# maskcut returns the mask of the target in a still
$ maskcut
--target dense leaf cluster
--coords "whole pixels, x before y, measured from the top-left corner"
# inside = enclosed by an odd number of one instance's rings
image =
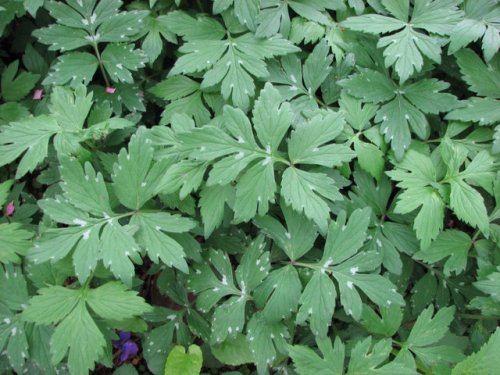
[[[498,373],[500,366],[500,177],[500,2],[496,0],[67,0],[0,0],[0,237],[0,369],[1,373],[62,374],[114,373],[119,374],[296,374],[300,375],[421,374],[454,375]]]

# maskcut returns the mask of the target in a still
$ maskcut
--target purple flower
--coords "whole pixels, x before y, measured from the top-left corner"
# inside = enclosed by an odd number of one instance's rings
[[[44,90],[42,89],[36,89],[35,91],[34,89],[33,95],[33,99],[36,100],[40,100],[42,99]]]
[[[6,206],[5,211],[5,216],[10,216],[14,213],[15,209],[15,206],[13,201],[12,201]]]
[[[120,357],[120,364],[126,361],[130,358],[133,358],[138,352],[138,347],[136,343],[130,340],[128,340],[122,345]]]
[[[119,340],[113,340],[113,344],[118,350],[120,354],[120,364],[121,364],[131,358],[132,358],[138,353],[139,349],[137,345],[131,338],[131,333],[126,331],[122,331],[118,334],[119,336]]]
[[[116,90],[116,88],[112,87],[106,87],[106,93],[110,94],[114,94]]]

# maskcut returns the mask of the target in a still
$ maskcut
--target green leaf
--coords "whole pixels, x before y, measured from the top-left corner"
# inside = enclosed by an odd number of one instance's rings
[[[223,343],[216,345],[211,345],[211,351],[214,356],[222,363],[233,366],[238,366],[247,363],[253,363],[253,356],[250,350],[248,341],[245,336],[241,334],[237,334],[234,339],[226,339]]]
[[[282,99],[279,91],[270,84],[266,83],[265,87],[260,93],[259,97],[255,102],[254,108],[252,112],[253,116],[253,126],[261,143],[267,150],[269,149],[274,153],[278,148],[291,125],[292,119],[289,103],[282,103]],[[232,115],[232,119],[236,121],[236,116]]]
[[[259,236],[249,245],[241,259],[240,263],[236,271],[236,278],[238,283],[241,287],[243,296],[250,291],[252,291],[261,284],[268,274],[271,267],[269,256],[269,252],[264,252],[265,244],[263,236]]]
[[[165,174],[168,164],[160,162],[153,164],[153,149],[151,140],[148,138],[144,128],[140,128],[131,138],[128,145],[128,153],[125,149],[121,149],[118,155],[117,162],[113,168],[113,189],[119,200],[123,205],[133,210],[140,208],[157,193],[162,176]]]
[[[437,63],[441,62],[441,46],[438,39],[431,34],[450,35],[454,27],[462,18],[462,13],[458,10],[457,5],[454,1],[448,1],[444,3],[434,0],[417,0],[414,6],[410,22],[407,22],[408,6],[401,8],[402,4],[392,1],[383,2],[386,8],[399,19],[378,15],[366,15],[351,17],[344,21],[343,25],[354,30],[376,34],[398,31],[398,32],[380,38],[376,47],[384,48],[385,66],[389,67],[393,65],[400,78],[401,82],[405,82],[413,73],[421,71],[424,62],[422,54]],[[432,35],[431,36],[415,30],[423,29]]]
[[[311,330],[315,336],[325,337],[330,326],[335,306],[336,294],[336,289],[331,279],[323,271],[316,271],[305,288],[300,298],[299,302],[301,306],[297,314],[296,321],[299,325],[309,318]]]
[[[498,51],[500,40],[498,33],[498,27],[495,27],[495,22],[500,18],[500,12],[497,7],[495,1],[487,0],[480,0],[476,1],[467,1],[464,8],[465,12],[465,18],[455,26],[450,36],[450,40],[449,53],[454,53],[460,49],[482,37],[482,48],[484,52],[484,56],[487,61],[491,60]]]
[[[422,312],[418,317],[407,339],[405,344],[408,348],[429,346],[438,342],[443,338],[448,331],[451,321],[452,323],[455,312],[455,307],[447,307],[440,309],[434,316],[434,307],[431,305]]]
[[[489,232],[489,220],[485,205],[484,200],[480,193],[461,180],[451,180],[450,183],[451,190],[450,197],[450,205],[459,219],[473,226],[479,228],[487,236]]]
[[[482,346],[480,350],[472,354],[455,366],[452,371],[452,375],[467,375],[494,374],[500,365],[500,360],[498,355],[498,351],[500,348],[500,329],[497,328],[493,334],[490,337],[487,343]]]
[[[481,125],[489,125],[497,123],[500,121],[500,101],[489,98],[478,98],[472,97],[467,100],[462,102],[467,107],[455,109],[447,114],[445,118],[449,120],[468,121],[477,122]]]
[[[266,305],[262,311],[263,317],[270,322],[276,322],[289,317],[297,310],[301,293],[302,287],[297,271],[294,266],[285,266],[270,273],[261,285],[255,290],[254,297],[255,301],[258,306]]]
[[[257,17],[257,22],[258,26],[256,30],[256,36],[263,38],[267,38],[279,33],[285,36],[288,36],[290,25],[289,7],[297,14],[307,19],[324,24],[328,24],[328,18],[323,14],[328,10],[345,10],[345,6],[343,2],[337,0],[333,1],[325,1],[317,0],[305,2],[303,1],[290,1],[290,2],[279,0],[280,1],[265,2],[261,4],[261,9]]]
[[[169,353],[165,366],[164,374],[167,375],[181,374],[190,375],[199,375],[201,370],[203,359],[201,349],[196,345],[190,345],[187,354],[183,346],[175,346]]]
[[[22,272],[22,270],[19,266],[5,265],[4,268],[0,266],[0,301],[10,309],[16,311],[22,310],[26,304],[28,299],[28,293],[26,280]]]
[[[218,40],[223,38],[225,31],[221,24],[215,20],[209,17],[200,14],[196,19],[181,11],[174,11],[168,13],[166,17],[166,21],[172,31],[181,36],[186,40]]]
[[[48,151],[48,145],[50,138],[60,130],[56,120],[46,115],[42,115],[37,117],[24,119],[20,122],[13,122],[1,128],[0,153],[0,166],[10,163],[20,156],[23,155],[16,171],[16,178],[22,178],[26,173],[34,171],[37,166],[46,158]]]
[[[389,374],[405,374],[410,375],[415,374],[415,370],[403,363],[394,361],[385,364],[392,350],[391,339],[383,339],[372,344],[372,337],[370,336],[357,343],[352,350],[347,375],[364,374],[374,374],[378,373]]]
[[[133,291],[127,290],[126,286],[119,282],[109,282],[95,289],[91,289],[87,295],[86,300],[89,306],[96,314],[105,319],[110,320],[124,320],[141,315],[152,310],[151,306],[146,303],[142,297],[137,296],[137,292]]]
[[[315,338],[322,355],[322,358],[313,350],[308,347],[300,345],[288,346],[288,352],[294,363],[297,372],[301,375],[340,375],[344,374],[345,347],[341,340],[337,336],[333,347],[329,338]]]
[[[61,128],[67,131],[80,131],[83,127],[86,119],[92,106],[92,92],[87,93],[87,88],[82,85],[78,85],[75,90],[63,87],[54,87],[50,97],[50,101],[48,106],[52,116],[57,122]]]
[[[328,219],[330,215],[330,209],[327,202],[332,201],[342,200],[342,195],[338,192],[338,188],[335,181],[324,173],[316,173],[300,170],[294,167],[289,167],[284,171],[281,183],[281,193],[287,205],[289,205],[294,209],[300,213],[304,212],[305,215],[316,223],[322,232],[326,232],[328,224]]]
[[[322,38],[325,34],[325,27],[315,22],[307,20],[301,17],[294,17],[292,20],[290,30],[289,40],[296,44],[304,43],[305,44],[315,43]]]
[[[471,239],[469,235],[461,231],[453,230],[448,230],[439,234],[436,240],[432,242],[430,246],[421,251],[418,252],[413,256],[417,259],[422,260],[430,264],[435,263],[445,258],[447,258],[444,268],[445,275],[450,275],[451,271],[459,274],[464,271],[467,264],[468,253],[471,245]]]
[[[258,313],[253,315],[248,324],[247,331],[247,339],[259,373],[265,373],[269,366],[271,366],[277,357],[277,352],[285,353],[287,340],[290,336],[286,328],[283,324],[278,322],[271,323],[260,314]]]
[[[76,374],[83,374],[94,369],[95,363],[103,354],[106,343],[105,337],[99,329],[90,315],[85,306],[85,302],[81,299],[69,314],[56,328],[50,342],[52,358],[52,363],[55,365],[61,362],[68,353],[68,367],[70,372]],[[92,346],[87,344],[92,342]]]
[[[281,207],[286,224],[286,229],[280,222],[280,221],[269,215],[256,217],[254,220],[255,223],[263,233],[272,238],[275,243],[284,251],[291,260],[298,260],[310,250],[313,246],[318,234],[314,224],[303,215],[283,204],[282,203]]]
[[[444,213],[444,203],[438,192],[433,186],[436,186],[436,168],[431,160],[428,156],[413,150],[409,150],[406,154],[403,160],[397,164],[397,169],[385,173],[398,182],[397,186],[405,189],[398,197],[395,212],[405,214],[413,211],[421,206],[413,224],[417,237],[421,242],[421,247],[425,248],[430,244],[431,240],[435,239],[443,227]]]
[[[21,260],[20,256],[26,255],[27,251],[31,246],[31,238],[33,237],[34,233],[25,229],[23,225],[19,223],[2,223],[0,226],[0,242],[2,246],[0,250],[0,262],[5,263],[19,263]]]
[[[3,206],[7,201],[8,195],[9,197],[10,190],[13,184],[14,184],[14,180],[12,178],[1,183],[0,184],[0,206]]]
[[[354,150],[357,156],[357,159],[361,168],[368,172],[372,176],[378,180],[380,180],[382,176],[384,170],[385,162],[384,157],[384,153],[376,146],[370,143],[360,141],[359,139],[355,139],[354,144]]]
[[[484,293],[489,295],[492,301],[498,302],[500,301],[500,297],[498,294],[498,289],[500,285],[500,272],[492,272],[485,278],[480,280],[473,283],[473,285]]]
[[[74,52],[60,55],[57,62],[53,67],[53,71],[46,77],[42,83],[45,85],[63,85],[69,82],[70,86],[75,87],[81,83],[88,85],[91,81],[98,67],[98,62],[95,56],[86,52]]]
[[[34,30],[33,35],[38,38],[39,42],[48,45],[50,50],[70,51],[81,47],[90,44],[90,40],[86,38],[89,37],[88,33],[83,30],[57,24],[47,27]]]
[[[440,92],[450,87],[447,82],[430,79],[422,79],[415,83],[403,85],[399,87],[382,73],[364,69],[359,73],[352,76],[347,80],[341,81],[341,85],[345,87],[350,95],[368,102],[377,103],[385,102],[376,113],[375,121],[380,124],[380,132],[385,135],[385,142],[391,143],[391,147],[394,151],[397,159],[400,160],[409,146],[411,141],[410,129],[421,139],[427,138],[430,128],[428,121],[424,113],[436,114],[451,110],[461,105],[455,96]],[[366,85],[370,85],[372,90],[366,91]],[[367,119],[360,119],[361,123],[366,123]],[[344,96],[342,100],[344,103],[348,99]],[[354,103],[347,105],[354,107]]]
[[[160,260],[167,265],[171,267],[175,267],[183,272],[187,273],[188,269],[183,248],[175,239],[165,233],[166,232],[176,233],[177,232],[186,232],[193,228],[195,224],[191,219],[185,218],[178,215],[174,215],[165,212],[161,213],[138,213],[132,218],[131,224],[140,226],[137,235],[138,243],[144,248],[153,262],[158,263]]]
[[[324,252],[322,258],[321,263],[338,264],[343,262],[351,257],[359,251],[366,239],[369,222],[370,222],[370,209],[366,208],[362,210],[358,209],[353,212],[346,224],[346,217],[345,212],[339,214],[336,221],[330,222],[327,239]]]
[[[199,203],[201,216],[204,226],[204,237],[209,238],[212,233],[222,222],[224,217],[225,207],[228,202],[232,202],[234,199],[234,188],[230,185],[226,185],[222,186],[218,185],[208,186],[201,190]]]
[[[212,320],[212,331],[211,336],[212,342],[217,343],[223,342],[227,339],[235,338],[237,334],[241,333],[245,324],[245,306],[247,301],[244,295],[240,297],[232,297],[215,308]]]
[[[17,59],[6,67],[2,74],[1,83],[1,95],[5,101],[18,101],[26,96],[33,88],[38,81],[41,75],[22,71],[18,74],[19,61]]]
[[[167,14],[155,18],[150,16],[145,19],[145,30],[147,34],[142,43],[141,47],[148,57],[150,63],[153,63],[158,57],[162,51],[163,47],[163,42],[162,38],[172,43],[176,43],[176,36],[170,31]]]
[[[387,337],[392,337],[397,331],[401,325],[403,316],[402,309],[396,305],[391,305],[388,307],[380,307],[380,316],[371,308],[367,305],[363,305],[362,321],[361,322],[366,329],[371,333]]]
[[[366,239],[366,233],[370,219],[370,212],[368,208],[355,210],[351,215],[347,224],[345,211],[341,211],[337,217],[337,221],[331,221],[329,228],[323,256],[319,264],[322,271],[329,271],[337,281],[339,286],[341,302],[345,312],[356,320],[360,319],[362,311],[362,304],[360,296],[355,286],[360,289],[374,302],[380,306],[388,306],[392,304],[404,305],[404,300],[397,292],[395,286],[388,280],[377,274],[364,274],[359,272],[373,271],[378,268],[382,258],[373,251],[359,251]]]
[[[203,77],[202,88],[206,88],[221,84],[221,92],[225,100],[231,99],[234,106],[247,109],[249,105],[249,98],[255,95],[255,86],[253,76],[257,78],[264,78],[269,74],[264,63],[264,59],[282,55],[289,53],[296,52],[297,48],[283,38],[276,36],[269,39],[257,39],[250,33],[235,38],[231,40],[220,40],[222,36],[218,34],[213,36],[209,35],[200,40],[198,36],[194,36],[177,25],[170,25],[173,31],[184,36],[189,41],[179,48],[180,53],[184,53],[176,62],[169,75],[173,75],[199,72],[207,70]],[[196,24],[193,18],[175,11],[175,18],[185,20],[186,24]]]
[[[110,215],[112,212],[109,202],[109,195],[101,173],[96,173],[90,163],[85,163],[84,168],[82,167],[77,159],[73,158],[62,157],[60,160],[60,172],[63,180],[61,187],[63,188],[65,197],[76,207],[87,212],[101,216],[104,214]],[[75,224],[79,224],[78,220]]]
[[[196,304],[200,311],[205,312],[212,308],[224,296],[236,294],[241,295],[241,291],[235,288],[231,264],[227,255],[221,251],[210,250],[209,254],[210,262],[199,263],[194,266],[195,273],[190,273],[188,281],[188,289],[196,293],[197,297]],[[216,269],[217,276],[211,266],[211,265]]]
[[[22,315],[23,319],[29,322],[46,325],[50,323],[56,323],[64,319],[80,302],[80,294],[79,290],[65,288],[60,286],[51,286],[46,288],[42,288],[38,290],[39,295],[35,296],[30,299],[30,305],[23,311]]]
[[[116,82],[134,83],[131,71],[136,71],[140,68],[144,67],[147,60],[147,58],[143,51],[134,49],[133,45],[119,44],[109,44],[102,53],[102,62],[111,79]]]
[[[328,167],[340,166],[343,162],[348,162],[354,158],[355,154],[348,146],[337,144],[326,144],[333,141],[342,131],[345,124],[343,116],[338,113],[330,113],[325,116],[317,115],[307,122],[299,123],[291,135],[288,144],[288,151],[291,161],[294,165],[299,164],[307,164],[320,165]]]
[[[139,249],[137,244],[131,233],[124,227],[119,224],[117,219],[111,218],[108,223],[103,229],[100,237],[101,253],[102,260],[105,266],[109,268],[114,275],[128,286],[132,286],[132,279],[135,274],[135,269],[131,257],[136,263],[141,264],[141,259],[139,255]]]
[[[500,98],[500,94],[498,88],[500,85],[500,72],[494,69],[494,66],[487,66],[471,49],[465,49],[456,53],[457,62],[460,68],[464,81],[469,85],[469,89],[481,96],[484,96],[496,99]]]

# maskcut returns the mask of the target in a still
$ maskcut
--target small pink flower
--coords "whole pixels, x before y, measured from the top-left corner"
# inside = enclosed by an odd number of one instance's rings
[[[6,206],[5,210],[5,214],[6,216],[10,216],[14,213],[15,209],[14,202],[12,201]]]
[[[44,93],[43,89],[35,89],[33,93],[33,99],[36,100],[41,100],[43,96],[43,91]]]
[[[106,87],[106,93],[110,94],[114,94],[116,90],[116,88],[112,87]]]

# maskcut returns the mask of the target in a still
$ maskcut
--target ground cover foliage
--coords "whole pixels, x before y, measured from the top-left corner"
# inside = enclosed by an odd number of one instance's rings
[[[500,365],[500,173],[498,168],[500,147],[500,6],[497,0],[132,0],[0,0],[0,205],[0,367],[2,373],[57,374],[296,374],[300,375],[383,374],[496,374]]]

